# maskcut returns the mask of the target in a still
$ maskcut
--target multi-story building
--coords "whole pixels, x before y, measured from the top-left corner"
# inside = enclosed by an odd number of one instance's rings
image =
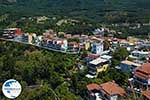
[[[47,40],[47,45],[50,49],[51,48],[59,50],[65,50],[63,51],[67,50],[68,46],[68,41],[66,39],[62,39],[56,38],[55,39],[51,39]]]
[[[145,57],[150,54],[150,52],[146,51],[148,52],[142,51],[133,51],[132,50],[131,55],[129,55],[130,58],[139,59]]]
[[[146,89],[150,89],[150,63],[145,63],[145,64],[141,66],[136,68],[134,74],[133,80],[132,81],[134,86],[138,88],[142,89],[146,90],[145,89],[148,90]]]
[[[119,97],[124,97],[126,94],[125,90],[119,86],[119,85],[114,82],[107,82],[100,85],[100,87],[102,89],[100,89],[102,97],[104,100],[118,100]]]
[[[86,95],[87,99],[88,100],[102,100],[100,94],[100,86],[98,84],[92,83],[90,84],[88,84],[87,87],[87,97]]]
[[[3,34],[2,36],[6,38],[11,38],[9,39],[16,37],[17,36],[21,36],[22,34],[21,29],[17,28],[10,28],[8,29],[4,29]]]
[[[35,33],[27,33],[22,35],[22,40],[20,41],[25,42],[26,42],[30,44],[37,42],[35,41],[36,37],[37,37]]]
[[[117,84],[114,82],[108,82],[104,83],[100,85],[94,83],[87,85],[87,91],[88,89],[87,94],[88,95],[87,98],[89,100],[118,100],[118,98],[123,97],[127,94],[126,93],[123,88],[122,88]]]
[[[79,44],[76,42],[69,42],[68,46],[68,50],[71,51],[78,51],[79,49]]]
[[[90,42],[89,41],[85,41],[80,43],[80,48],[84,51],[85,50],[89,50],[90,48]]]
[[[54,47],[56,47],[56,49],[60,49],[65,50],[68,48],[68,41],[65,39],[54,39],[53,42]]]
[[[139,43],[139,48],[144,49],[149,49],[150,47],[150,40],[140,40]]]
[[[85,57],[85,62],[86,60],[88,66],[89,62],[99,57],[99,55],[92,54],[88,54],[86,58]]]
[[[121,62],[121,63],[117,68],[124,72],[133,72],[136,67],[141,66],[141,65],[133,62],[131,61],[125,60]]]
[[[28,43],[31,44],[35,42],[36,34],[34,33],[29,33],[28,36]]]
[[[102,54],[103,50],[104,50],[104,46],[103,43],[93,43],[92,46],[92,53],[96,54],[100,54],[98,55]]]
[[[106,71],[109,66],[111,60],[109,60],[113,57],[109,56],[103,56],[99,57],[93,60],[88,63],[88,75],[87,73],[86,77],[91,78],[92,78],[96,77],[99,72],[101,72]]]
[[[150,100],[150,90],[145,90],[147,91],[142,91],[143,99],[144,100]]]

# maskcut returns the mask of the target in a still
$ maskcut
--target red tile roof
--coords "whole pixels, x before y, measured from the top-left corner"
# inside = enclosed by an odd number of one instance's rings
[[[89,91],[96,90],[100,90],[100,86],[98,84],[92,83],[93,84],[89,84],[88,83],[87,88]]]
[[[142,91],[142,96],[143,94],[146,98],[150,99],[150,90],[145,90],[147,91]]]
[[[101,90],[104,94],[113,95],[117,94],[118,95],[123,96],[127,93],[125,93],[124,88],[123,90],[120,86],[119,88],[119,85],[113,82],[106,82],[108,83],[104,83],[100,85],[101,89]]]
[[[98,55],[90,54],[86,57],[95,59],[99,57]]]
[[[146,79],[149,78],[150,78],[150,63],[145,63],[143,66],[139,67],[136,68],[135,72],[135,76]]]
[[[150,75],[144,74],[146,73],[139,72],[135,72],[135,76],[141,78],[146,79],[150,78]]]
[[[145,63],[141,68],[141,70],[147,73],[150,73],[150,63]]]

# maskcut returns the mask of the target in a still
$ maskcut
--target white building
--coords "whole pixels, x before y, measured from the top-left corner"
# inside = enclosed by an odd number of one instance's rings
[[[68,41],[65,39],[54,39],[52,42],[52,46],[57,49],[67,50],[68,46]]]
[[[132,54],[128,56],[131,58],[138,59],[145,57],[150,54],[150,52],[138,51],[134,51],[130,53]]]
[[[103,43],[93,43],[92,46],[92,53],[100,55],[103,53],[104,47]]]

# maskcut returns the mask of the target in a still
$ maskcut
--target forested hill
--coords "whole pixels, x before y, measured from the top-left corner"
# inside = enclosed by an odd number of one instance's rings
[[[139,16],[141,15],[141,11],[144,14],[149,15],[150,9],[150,0],[0,0],[0,14],[9,13],[14,13],[14,12],[21,15],[56,15],[73,16],[77,16],[81,15],[90,17],[91,18],[99,18],[107,13],[117,11],[122,11],[131,12]]]

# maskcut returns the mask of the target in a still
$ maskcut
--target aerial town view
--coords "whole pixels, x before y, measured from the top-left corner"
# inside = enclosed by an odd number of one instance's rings
[[[10,99],[19,100],[150,100],[150,0],[0,0],[0,100],[12,100]]]

